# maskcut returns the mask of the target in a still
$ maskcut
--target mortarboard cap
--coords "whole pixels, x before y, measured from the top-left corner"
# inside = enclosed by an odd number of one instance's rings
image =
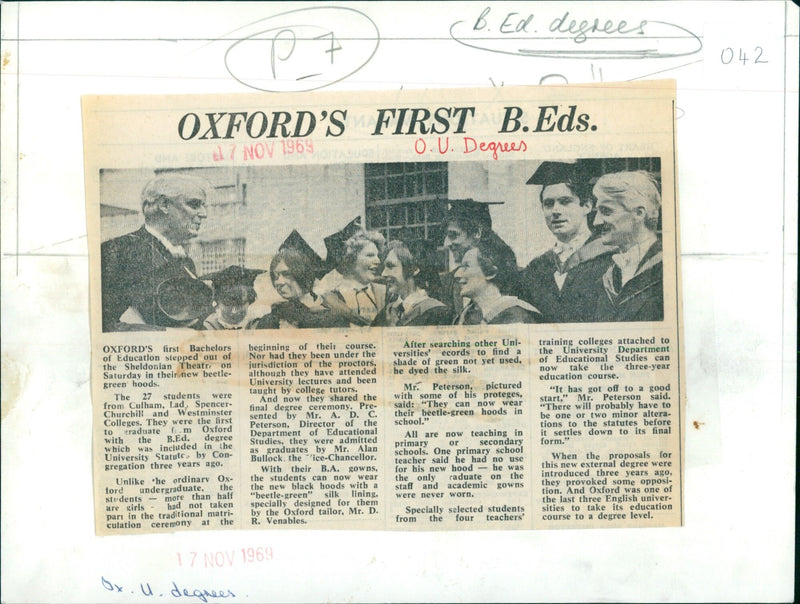
[[[310,268],[313,273],[316,277],[321,277],[327,270],[324,261],[299,233],[297,230],[293,230],[290,234],[279,247],[279,252],[290,250],[297,253]]]
[[[325,263],[331,269],[336,267],[341,261],[345,252],[345,242],[359,231],[362,230],[361,221],[361,217],[359,216],[352,220],[344,227],[339,231],[323,239],[327,251],[327,255]]]
[[[582,180],[582,171],[580,166],[574,163],[547,161],[543,161],[526,183],[536,185],[547,186],[560,183],[575,183]]]
[[[256,277],[266,271],[259,269],[249,269],[235,265],[232,265],[222,270],[204,275],[200,277],[201,280],[212,281],[215,291],[219,291],[223,288],[230,286],[246,286],[253,287]]]
[[[278,251],[289,250],[294,250],[308,260],[308,262],[314,265],[323,265],[323,260],[299,233],[297,230],[293,230],[280,246]]]
[[[469,220],[482,227],[490,230],[492,226],[491,216],[489,210],[489,205],[501,205],[505,202],[481,202],[470,199],[454,199],[448,201],[448,207],[446,217],[446,221],[456,218]]]

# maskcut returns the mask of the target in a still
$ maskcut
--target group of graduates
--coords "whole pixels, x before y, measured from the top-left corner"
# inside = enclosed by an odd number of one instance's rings
[[[266,270],[231,266],[219,272],[199,276],[182,246],[196,235],[206,214],[203,186],[187,176],[169,175],[155,178],[143,191],[144,226],[136,232],[105,242],[101,249],[104,331],[188,327],[199,329],[253,329],[590,322],[605,321],[654,321],[663,319],[663,287],[660,230],[660,191],[656,179],[645,171],[617,172],[589,178],[576,163],[543,162],[527,183],[541,185],[540,201],[547,226],[555,237],[555,246],[520,269],[514,252],[492,228],[490,204],[467,200],[451,200],[444,222],[444,241],[399,238],[387,242],[379,232],[364,229],[358,217],[324,240],[327,254],[324,261],[295,229],[284,241],[269,264],[269,278],[282,300],[271,305],[269,313],[255,318],[249,311],[256,298],[255,279]]]

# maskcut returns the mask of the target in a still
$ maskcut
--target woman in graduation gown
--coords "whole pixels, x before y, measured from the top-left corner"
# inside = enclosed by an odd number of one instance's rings
[[[324,269],[322,260],[299,234],[295,229],[290,235],[273,258],[270,265],[270,275],[274,288],[284,300],[272,305],[271,312],[260,319],[256,325],[257,329],[346,327],[349,323],[334,313],[325,305],[322,297],[313,292],[314,281]]]
[[[360,229],[345,241],[341,259],[337,264],[336,269],[342,276],[335,288],[323,295],[325,306],[352,326],[370,326],[386,303],[386,286],[378,282],[381,272],[382,258],[385,246],[385,240],[379,232]]]
[[[469,299],[469,303],[463,309],[454,322],[458,325],[532,323],[541,322],[541,313],[534,307],[526,302],[505,292],[516,291],[515,277],[517,273],[516,260],[514,253],[502,239],[490,230],[476,244],[464,253],[460,266],[455,270],[454,277],[460,287],[461,295]]]

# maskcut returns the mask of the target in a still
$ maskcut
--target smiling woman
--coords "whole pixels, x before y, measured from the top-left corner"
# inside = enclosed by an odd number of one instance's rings
[[[515,290],[516,260],[514,253],[502,239],[489,230],[476,244],[465,253],[455,275],[456,282],[460,285],[460,294],[470,301],[457,318],[456,323],[465,325],[486,324],[534,323],[541,321],[541,314],[536,308],[514,296],[503,294]]]
[[[333,312],[348,320],[351,325],[369,325],[376,317],[379,311],[384,307],[386,299],[386,286],[375,281],[379,278],[385,244],[384,236],[375,231],[359,230],[344,242],[344,254],[338,266],[338,270],[343,278],[336,288],[323,296],[326,304]]]

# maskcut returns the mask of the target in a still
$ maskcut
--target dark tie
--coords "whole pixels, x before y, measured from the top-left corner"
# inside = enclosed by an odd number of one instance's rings
[[[378,311],[377,304],[375,300],[369,291],[369,286],[365,286],[364,288],[356,290],[356,294],[355,298],[357,306],[357,314],[370,321],[374,319]]]
[[[468,325],[477,325],[483,323],[483,316],[482,312],[478,306],[474,303],[470,303],[469,307],[464,311],[464,317],[463,324]]]

